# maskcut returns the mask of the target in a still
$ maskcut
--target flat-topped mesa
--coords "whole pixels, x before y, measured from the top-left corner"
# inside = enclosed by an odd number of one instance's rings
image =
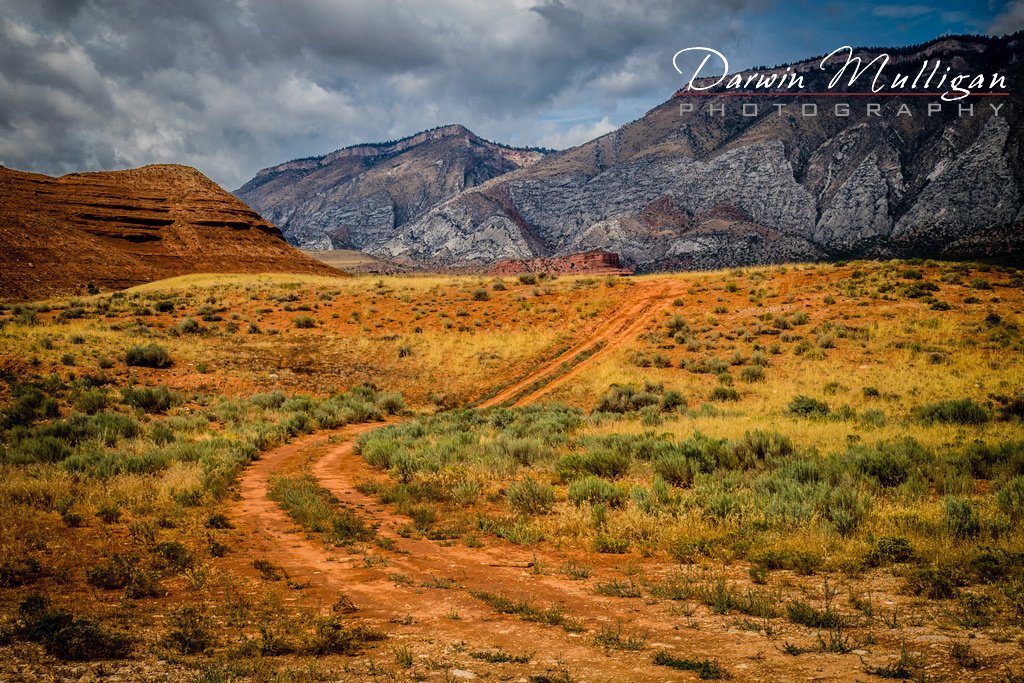
[[[177,275],[204,272],[298,272],[340,276],[339,272],[295,250],[283,240],[280,230],[194,168],[175,165],[154,165],[125,171],[71,174],[58,178],[0,168],[0,286],[0,299],[16,300],[82,292],[87,284],[116,289]]]
[[[622,267],[617,253],[599,250],[558,257],[543,257],[527,259],[509,259],[500,261],[493,266],[492,273],[498,275],[515,275],[521,273],[538,273],[596,275],[632,275],[634,271]]]

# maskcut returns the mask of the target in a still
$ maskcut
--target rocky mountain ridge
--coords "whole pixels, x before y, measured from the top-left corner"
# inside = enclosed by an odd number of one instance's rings
[[[381,231],[364,249],[377,257],[429,267],[486,266],[502,260],[563,256],[600,249],[621,254],[623,265],[640,271],[699,268],[859,257],[934,256],[947,258],[1001,256],[1024,252],[1024,176],[1022,146],[1022,33],[996,38],[980,36],[946,37],[921,46],[896,50],[858,50],[868,58],[887,51],[900,72],[916,72],[925,59],[938,59],[960,73],[1003,73],[1010,86],[1007,98],[972,97],[964,102],[942,102],[940,113],[926,110],[938,97],[843,98],[736,96],[725,98],[726,116],[709,115],[707,98],[682,93],[614,132],[465,190],[390,231]],[[809,93],[825,78],[812,59],[794,65],[807,76]],[[757,116],[742,116],[742,104],[758,105]],[[818,116],[803,116],[802,104],[817,105]],[[867,111],[866,100],[882,105],[878,116]],[[849,115],[836,115],[836,103],[849,104]],[[680,104],[693,104],[693,111],[682,111]],[[973,109],[961,116],[960,104]],[[781,115],[773,105],[787,104]],[[998,116],[990,105],[1002,105]]]
[[[542,158],[548,150],[514,148],[484,140],[461,125],[448,125],[419,133],[401,140],[352,146],[323,156],[295,160],[262,170],[235,193],[270,221],[279,225],[289,243],[308,249],[360,249],[371,253],[393,237],[397,230],[445,199],[510,171],[529,166]]]

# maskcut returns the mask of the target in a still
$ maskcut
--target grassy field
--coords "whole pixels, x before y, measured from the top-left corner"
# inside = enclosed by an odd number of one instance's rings
[[[789,671],[830,680],[886,678],[1020,680],[1024,643],[1024,346],[1019,325],[1024,305],[1024,281],[1014,268],[934,262],[857,262],[630,278],[189,276],[86,298],[6,306],[0,310],[0,657],[3,674],[73,676],[87,670],[136,678],[260,679],[457,677],[452,671],[537,680],[598,680],[584,662],[601,656],[607,676],[658,681],[678,670],[688,679],[770,677]],[[530,374],[591,337],[648,282],[660,298],[638,335],[607,335],[543,385]],[[272,538],[245,517],[253,482],[283,530]],[[466,408],[514,381],[526,382],[525,407]],[[559,634],[550,654],[515,649],[531,628]],[[690,628],[708,637],[745,643],[702,651]],[[357,437],[341,437],[343,427],[389,420]],[[266,480],[243,478],[266,452]],[[533,559],[505,569],[492,553]],[[339,566],[321,577],[303,568],[322,561]],[[353,615],[339,589],[365,601]],[[308,434],[337,435],[303,447]],[[513,635],[488,631],[498,618]]]
[[[360,251],[340,249],[322,251],[302,250],[307,254],[333,267],[343,271],[357,270],[361,268],[386,265],[381,261]]]

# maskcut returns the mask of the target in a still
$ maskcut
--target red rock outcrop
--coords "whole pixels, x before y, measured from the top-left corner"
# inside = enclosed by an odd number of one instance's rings
[[[622,267],[617,253],[596,250],[562,257],[549,257],[526,259],[511,259],[499,261],[491,271],[498,275],[514,275],[527,272],[537,273],[542,272],[557,274],[627,275],[632,275],[633,271]]]
[[[71,174],[58,178],[0,168],[0,299],[17,300],[80,292],[90,283],[102,288],[115,289],[182,274],[205,272],[299,272],[341,276],[340,272],[288,246],[278,229],[194,168],[174,165],[156,165],[125,171]]]

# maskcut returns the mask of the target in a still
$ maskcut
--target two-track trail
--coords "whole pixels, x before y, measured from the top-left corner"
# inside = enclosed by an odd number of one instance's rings
[[[482,402],[478,407],[487,408],[509,403],[515,406],[520,406],[535,402],[555,388],[575,376],[598,358],[636,338],[650,321],[654,314],[670,305],[672,292],[681,288],[678,283],[662,281],[642,281],[632,286],[629,299],[617,309],[590,335],[556,357],[504,388],[492,397]]]
[[[743,680],[845,680],[857,670],[852,661],[845,672],[811,654],[796,662],[756,633],[728,626],[723,617],[683,616],[671,610],[671,602],[604,596],[594,592],[594,580],[573,580],[557,571],[570,555],[549,550],[535,552],[491,537],[479,548],[399,534],[409,521],[358,490],[358,483],[380,476],[354,451],[358,436],[383,424],[355,425],[307,437],[267,452],[246,470],[232,518],[240,533],[234,561],[240,571],[253,571],[246,563],[265,558],[285,569],[292,581],[307,587],[293,592],[291,601],[326,611],[344,595],[358,608],[358,617],[386,631],[392,640],[428,651],[446,643],[465,643],[469,650],[497,649],[530,655],[532,661],[515,669],[517,675],[565,669],[578,681],[659,681],[694,677],[652,664],[652,650],[664,649],[692,659],[720,658],[728,661],[733,677]],[[534,402],[556,383],[565,381],[596,357],[634,339],[675,294],[671,282],[647,281],[634,286],[636,294],[586,339],[489,399],[484,406]],[[383,537],[393,539],[391,549],[370,548],[361,553],[332,548],[305,534],[268,495],[268,485],[275,472],[304,467],[347,508],[355,511]],[[481,591],[523,601],[540,610],[559,609],[566,620],[577,621],[582,631],[523,620],[512,614],[501,614],[473,594]],[[597,642],[598,633],[628,638],[640,636],[644,645],[635,649],[610,648]],[[586,560],[604,580],[622,576],[613,569],[619,560],[590,556]],[[642,570],[651,578],[665,573],[670,566],[647,561]],[[566,371],[564,363],[589,350],[596,351]],[[491,665],[479,661],[465,660],[481,676]]]

